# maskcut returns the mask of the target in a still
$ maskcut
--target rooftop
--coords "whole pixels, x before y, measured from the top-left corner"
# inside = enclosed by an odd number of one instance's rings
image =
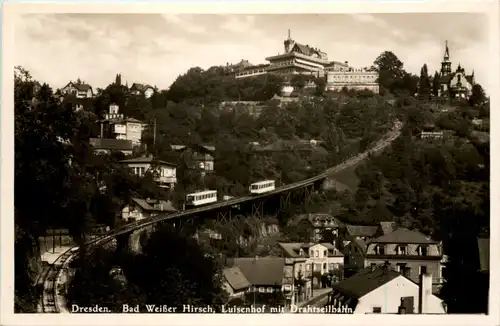
[[[259,257],[255,258],[237,258],[229,259],[228,262],[231,267],[238,267],[243,274],[252,285],[267,285],[269,286],[282,285],[285,262],[285,258],[271,257]]]
[[[349,235],[353,236],[370,237],[374,236],[378,230],[379,226],[370,226],[352,225],[348,225],[347,224],[346,229]]]
[[[410,230],[405,228],[398,228],[398,229],[388,234],[382,236],[378,238],[372,240],[371,243],[389,243],[393,244],[400,243],[408,244],[412,243],[413,244],[433,244],[438,243],[430,239],[423,234],[419,232]]]
[[[327,248],[328,252],[328,257],[343,257],[344,255],[330,243],[287,243],[281,242],[277,244],[285,251],[286,255],[290,258],[305,257],[309,257],[309,248],[319,244]],[[303,251],[303,255],[300,254],[300,249],[304,250]]]
[[[233,267],[229,268],[225,268],[223,271],[223,274],[226,280],[232,288],[236,291],[247,288],[251,286],[251,284],[242,272],[238,267]]]
[[[118,139],[95,138],[90,138],[90,143],[95,149],[108,150],[130,150],[130,152],[133,148],[133,144],[130,140]]]
[[[173,212],[177,211],[172,205],[171,201],[159,200],[144,199],[136,198],[132,198],[132,201],[141,207],[143,210],[148,211],[169,212]]]
[[[133,158],[120,161],[120,163],[130,164],[137,163],[142,163],[146,164],[147,163],[151,164],[156,163],[163,165],[176,166],[176,164],[160,160],[156,160],[152,157],[139,157],[137,158]]]
[[[369,293],[399,276],[403,276],[401,274],[389,268],[387,269],[381,266],[377,266],[373,272],[370,266],[368,267],[359,271],[359,272],[343,281],[333,285],[333,289],[352,298],[358,299]]]

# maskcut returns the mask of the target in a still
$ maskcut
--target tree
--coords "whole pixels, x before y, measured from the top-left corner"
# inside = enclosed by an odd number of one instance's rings
[[[428,73],[428,69],[426,64],[424,64],[421,69],[420,77],[419,82],[419,89],[418,87],[420,97],[428,99],[431,93],[431,87],[429,78]]]
[[[399,59],[393,52],[389,51],[385,51],[379,55],[374,62],[374,65],[379,74],[379,82],[380,86],[384,87],[392,93],[400,87],[404,74],[403,63]]]
[[[477,106],[482,104],[486,99],[485,93],[481,85],[479,84],[474,84],[472,88],[472,93],[469,99],[469,104],[472,106]]]
[[[438,72],[436,71],[432,80],[432,95],[436,97],[439,96],[440,86],[440,77]]]

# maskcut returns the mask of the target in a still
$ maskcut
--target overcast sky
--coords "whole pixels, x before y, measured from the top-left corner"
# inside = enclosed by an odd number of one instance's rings
[[[66,83],[79,77],[94,87],[104,87],[114,81],[116,73],[121,73],[123,81],[154,84],[161,89],[168,88],[178,75],[195,66],[205,68],[246,59],[254,64],[265,63],[265,57],[283,52],[283,42],[290,28],[292,38],[297,42],[316,47],[327,53],[329,60],[346,61],[354,67],[370,66],[380,53],[386,50],[393,51],[404,63],[406,70],[418,74],[422,65],[426,62],[431,73],[440,67],[446,39],[449,43],[453,70],[460,62],[468,74],[474,69],[477,82],[484,83],[488,73],[488,17],[475,13],[399,13],[395,14],[353,14],[219,15],[103,14],[27,14],[17,17],[15,31],[16,63],[30,70],[35,79],[48,83],[54,88],[63,87]]]

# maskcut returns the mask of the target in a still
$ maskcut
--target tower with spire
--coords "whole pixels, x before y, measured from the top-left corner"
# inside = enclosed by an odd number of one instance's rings
[[[291,37],[290,29],[288,29],[288,37],[284,42],[284,46],[285,52],[286,54],[290,53],[290,52],[295,44],[295,42]]]
[[[443,57],[443,61],[441,63],[441,76],[449,76],[451,73],[451,64],[449,50],[448,46],[448,42],[446,39],[445,52]]]

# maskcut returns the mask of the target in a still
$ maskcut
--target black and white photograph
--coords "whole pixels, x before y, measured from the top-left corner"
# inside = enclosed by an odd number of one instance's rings
[[[10,266],[13,270],[10,309],[17,315],[29,314],[94,315],[170,314],[261,315],[365,315],[491,315],[490,268],[490,142],[490,99],[494,96],[498,56],[492,57],[491,16],[486,12],[398,12],[230,13],[122,12],[118,10],[83,12],[36,11],[11,14],[12,67],[4,68],[4,75],[13,80],[13,103],[1,110],[11,110],[12,168],[12,185],[2,185],[12,196],[11,227],[1,233],[13,233]]]

